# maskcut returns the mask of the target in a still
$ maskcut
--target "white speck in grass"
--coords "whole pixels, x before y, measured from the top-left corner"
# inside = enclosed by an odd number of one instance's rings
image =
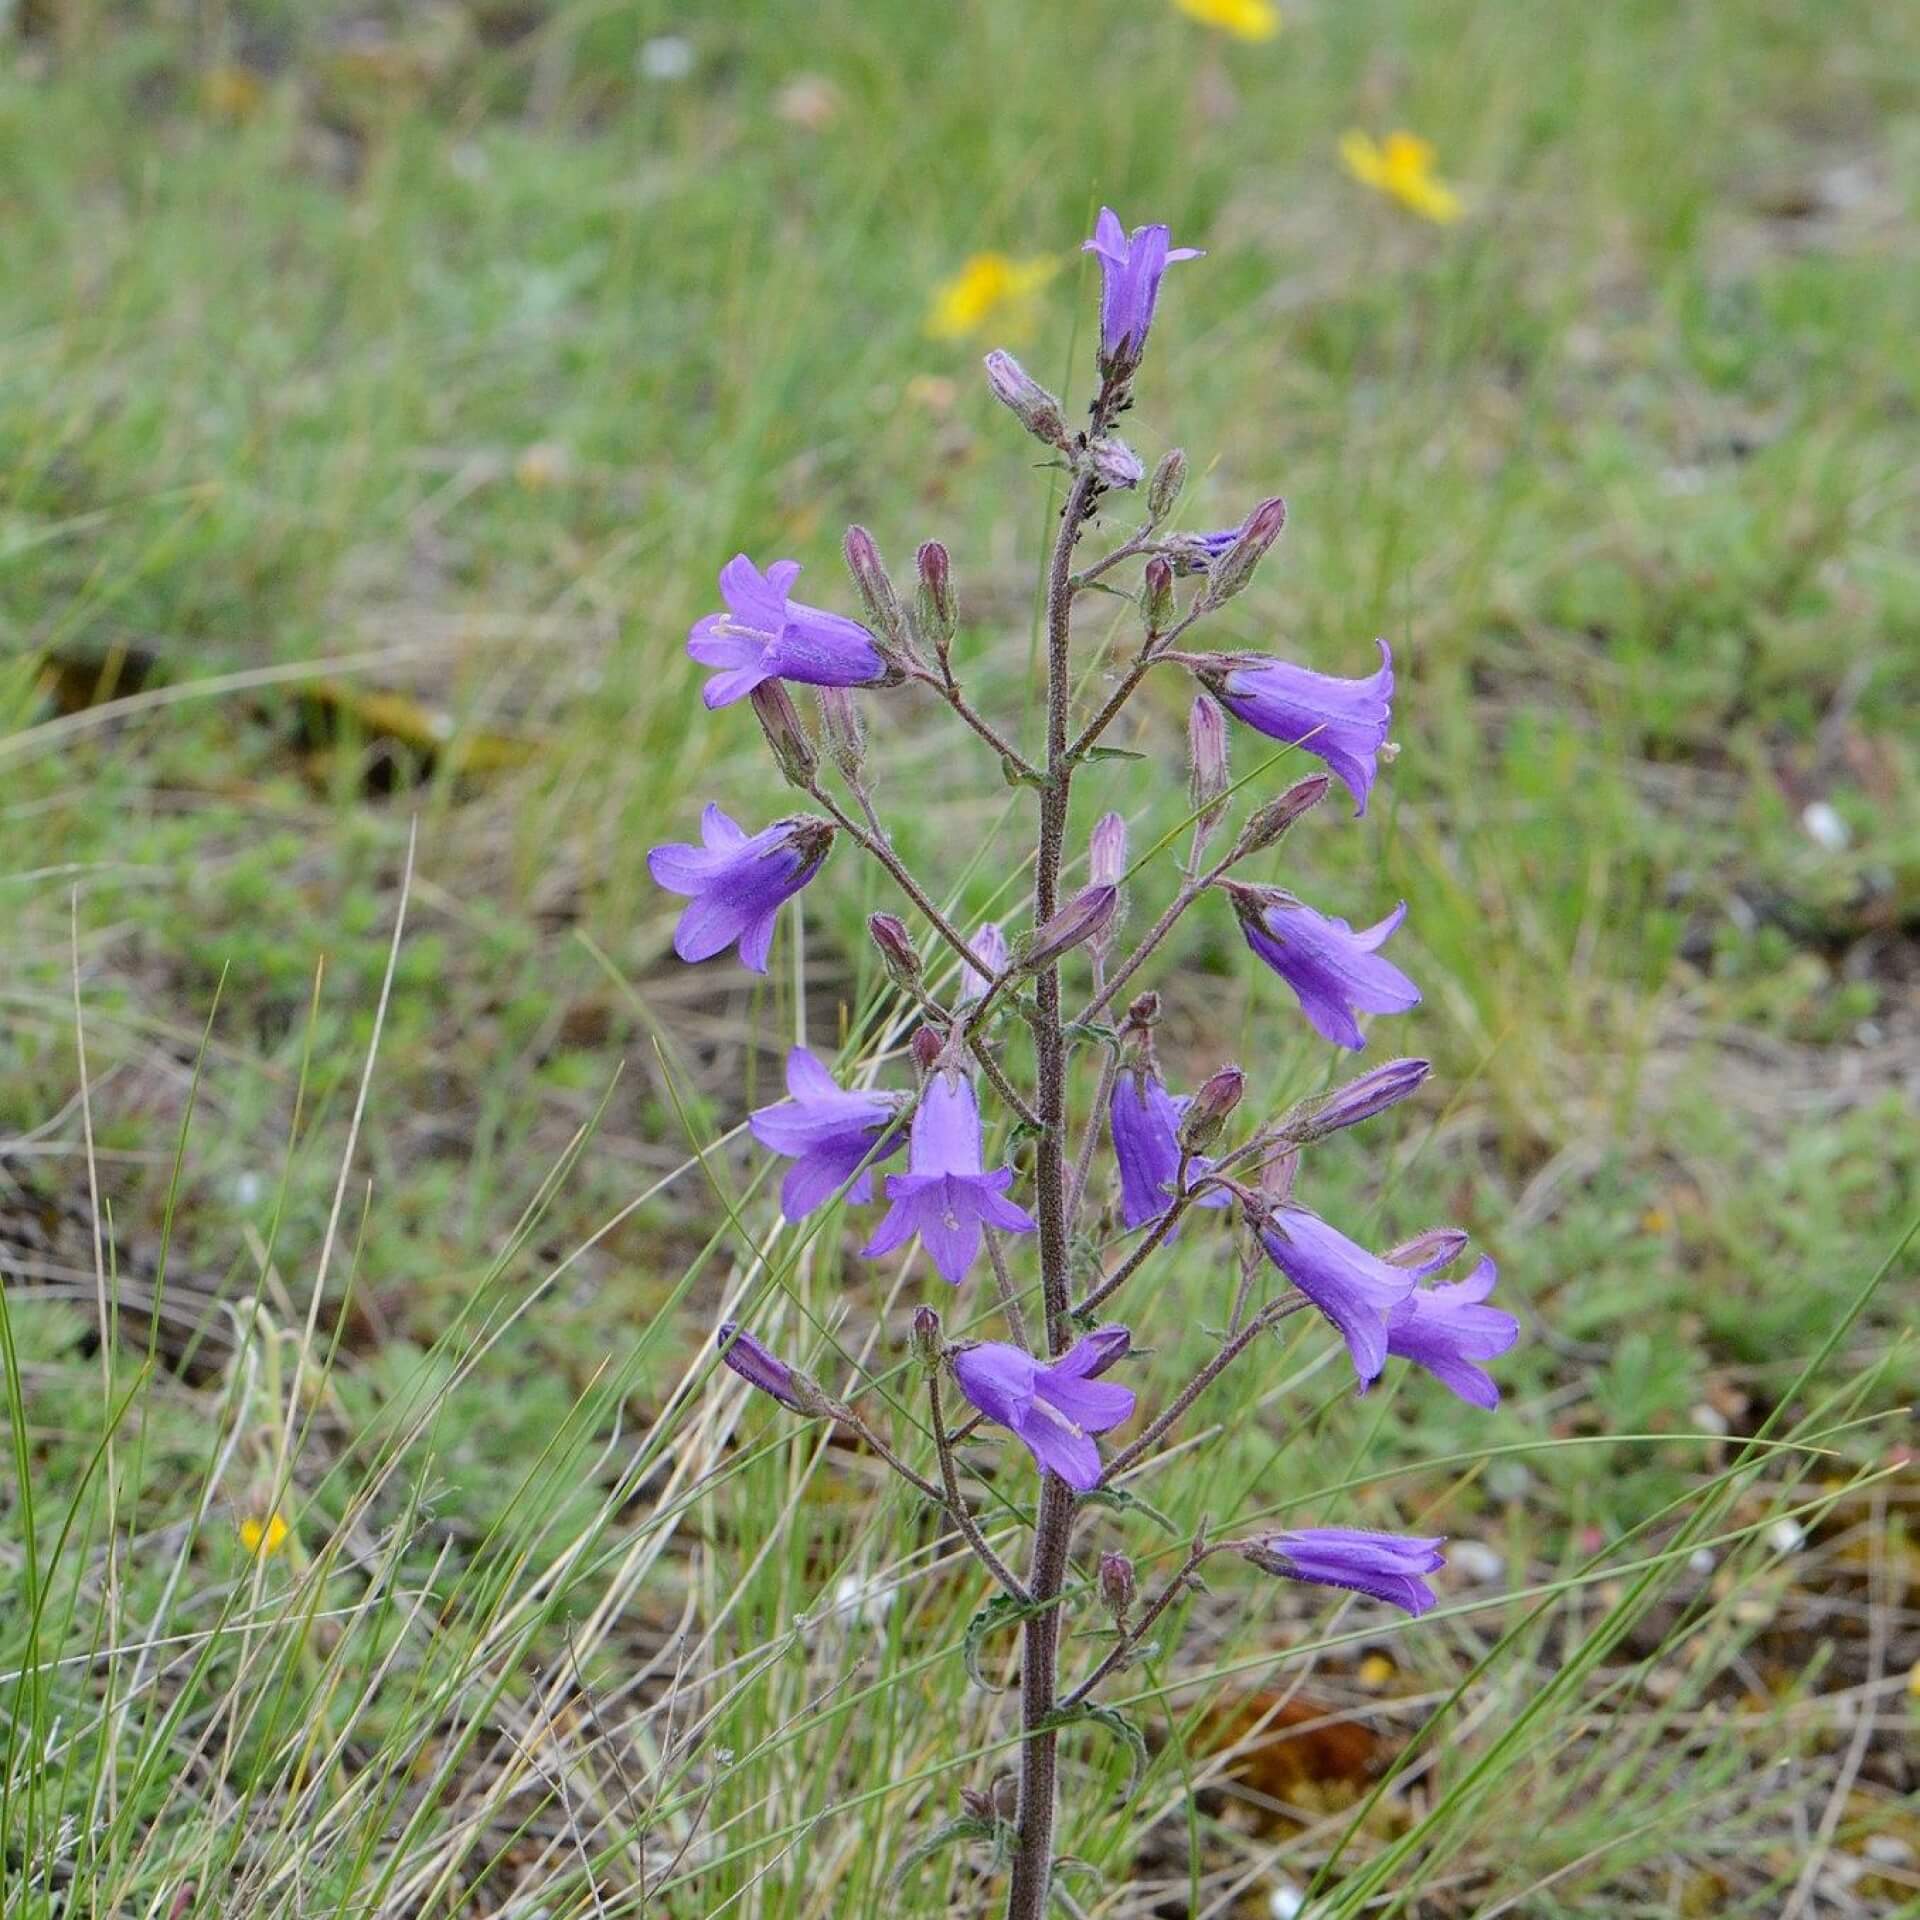
[[[689,41],[679,35],[661,35],[647,39],[639,49],[637,59],[639,70],[644,77],[659,82],[671,82],[686,78],[694,68],[694,48]]]
[[[842,1576],[835,1585],[832,1612],[834,1617],[874,1627],[883,1623],[895,1600],[895,1591],[869,1576],[850,1573]]]
[[[1505,1560],[1496,1550],[1482,1542],[1468,1539],[1450,1543],[1446,1550],[1446,1562],[1461,1577],[1474,1585],[1489,1585],[1501,1579],[1505,1570]]]
[[[1703,1547],[1695,1550],[1689,1557],[1688,1568],[1695,1576],[1703,1578],[1712,1573],[1716,1565],[1716,1557],[1710,1549]]]
[[[264,1183],[258,1173],[246,1170],[235,1177],[232,1190],[235,1204],[242,1209],[251,1209],[257,1205],[264,1190]]]
[[[1729,1422],[1726,1416],[1710,1404],[1701,1403],[1694,1406],[1689,1413],[1690,1423],[1700,1432],[1717,1436],[1725,1436],[1729,1431]]]
[[[1533,1477],[1529,1468],[1521,1460],[1505,1459],[1493,1463],[1488,1469],[1486,1481],[1489,1492],[1497,1499],[1507,1502],[1519,1501],[1526,1497],[1533,1485]]]
[[[1294,1920],[1304,1910],[1305,1896],[1290,1883],[1282,1882],[1273,1889],[1269,1897],[1268,1910],[1273,1920]]]
[[[1767,1545],[1778,1554],[1788,1554],[1798,1551],[1805,1543],[1806,1535],[1803,1527],[1794,1519],[1783,1517],[1775,1522],[1768,1528],[1765,1536]]]
[[[1851,836],[1845,821],[1831,803],[1817,799],[1806,806],[1801,815],[1802,824],[1809,837],[1825,850],[1838,852],[1847,849]]]

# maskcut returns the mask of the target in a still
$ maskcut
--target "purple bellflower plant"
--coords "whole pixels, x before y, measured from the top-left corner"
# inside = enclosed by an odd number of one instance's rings
[[[923,1090],[911,1126],[908,1173],[887,1177],[886,1190],[892,1206],[863,1252],[867,1258],[885,1254],[918,1233],[940,1276],[955,1286],[965,1280],[979,1252],[984,1226],[1019,1235],[1036,1230],[1034,1216],[1004,1197],[1015,1176],[1009,1167],[988,1173],[983,1170],[982,1124],[974,1086],[964,1070],[935,1068]]]
[[[1109,1127],[1121,1185],[1122,1223],[1129,1231],[1151,1223],[1169,1210],[1182,1158],[1177,1132],[1189,1100],[1171,1095],[1149,1066],[1124,1067],[1116,1074],[1109,1105]],[[1194,1203],[1215,1210],[1231,1205],[1232,1196],[1223,1189],[1212,1189]],[[1189,1181],[1199,1179],[1214,1163],[1197,1154],[1188,1162]]]
[[[857,1205],[872,1199],[873,1163],[891,1156],[902,1142],[893,1122],[905,1100],[899,1094],[844,1092],[816,1056],[801,1046],[788,1054],[786,1078],[789,1098],[751,1113],[748,1121],[754,1138],[768,1150],[796,1161],[782,1182],[782,1214],[795,1223],[822,1205],[851,1180],[847,1198]]]
[[[1168,264],[1202,257],[1198,249],[1172,248],[1170,228],[1163,224],[1141,226],[1129,234],[1112,209],[1102,207],[1093,235],[1082,248],[1097,255],[1103,276],[1100,349],[1103,370],[1134,369],[1140,364],[1157,306],[1162,277]]]
[[[1099,1699],[1218,1555],[1418,1615],[1435,1605],[1442,1541],[1335,1526],[1195,1541],[1156,1587],[1119,1543],[1135,1519],[1126,1483],[1165,1461],[1190,1410],[1289,1314],[1315,1311],[1342,1341],[1362,1392],[1396,1359],[1479,1409],[1499,1402],[1489,1365],[1518,1339],[1518,1321],[1491,1305],[1492,1261],[1449,1284],[1434,1277],[1467,1251],[1463,1231],[1435,1228],[1377,1254],[1292,1196],[1325,1141],[1356,1152],[1355,1129],[1423,1093],[1429,1062],[1395,1059],[1269,1117],[1252,1075],[1218,1063],[1185,1099],[1170,1091],[1155,1054],[1162,994],[1181,1001],[1179,1031],[1206,1017],[1208,982],[1166,966],[1157,989],[1139,977],[1193,912],[1236,917],[1252,953],[1290,989],[1318,1043],[1361,1049],[1361,1017],[1410,1013],[1420,990],[1382,951],[1407,908],[1358,931],[1278,886],[1250,884],[1245,862],[1281,856],[1291,834],[1365,832],[1316,812],[1337,778],[1361,815],[1391,762],[1392,656],[1367,678],[1343,679],[1260,652],[1210,651],[1196,630],[1255,582],[1289,517],[1277,493],[1251,498],[1235,527],[1192,534],[1173,525],[1190,462],[1178,447],[1143,461],[1116,432],[1135,399],[1167,266],[1200,257],[1158,224],[1129,231],[1105,208],[1088,247],[1102,268],[1099,337],[1085,412],[1056,399],[1002,351],[987,356],[988,389],[1047,450],[1065,485],[1044,575],[1045,712],[1031,725],[984,710],[970,684],[955,558],[940,540],[921,539],[899,587],[872,532],[850,527],[842,548],[863,620],[795,602],[796,562],[731,560],[720,576],[725,608],[694,625],[687,651],[707,669],[706,706],[749,703],[781,777],[813,808],[750,834],[709,806],[700,844],[655,847],[652,877],[684,900],[673,947],[691,962],[737,947],[744,967],[765,972],[779,908],[818,874],[835,839],[848,842],[886,892],[865,911],[868,999],[849,1026],[872,1034],[889,1083],[848,1089],[802,1044],[787,1054],[787,1095],[748,1116],[752,1142],[787,1161],[779,1203],[787,1221],[813,1220],[836,1197],[868,1214],[862,1257],[884,1261],[918,1240],[939,1277],[957,1287],[988,1258],[996,1296],[967,1295],[968,1328],[987,1319],[994,1337],[948,1340],[933,1306],[918,1299],[902,1354],[923,1412],[884,1434],[861,1409],[864,1369],[834,1395],[731,1319],[719,1331],[719,1361],[795,1418],[842,1425],[928,1504],[1002,1597],[969,1631],[1020,1634],[1017,1779],[961,1788],[962,1810],[930,1843],[989,1842],[1009,1920],[1046,1920],[1053,1907],[1061,1744],[1082,1720],[1124,1729],[1124,1715]],[[1030,814],[1031,837],[992,852],[1001,884],[957,919],[940,904],[968,888],[980,848],[951,846],[953,872],[916,873],[884,817],[886,795],[867,748],[895,690],[911,687]],[[1187,717],[1189,836],[1180,850],[1147,819],[1172,769],[1125,771],[1107,737],[1150,677],[1169,667],[1198,685]],[[1326,768],[1248,796],[1237,832],[1228,737],[1235,722],[1316,757]],[[1183,1303],[1159,1348],[1208,1356],[1164,1397],[1126,1374],[1155,1349],[1130,1333],[1173,1292]],[[832,1269],[868,1346],[884,1338],[894,1291],[845,1280]],[[1216,1243],[1170,1290],[1153,1266],[1184,1228]],[[1076,637],[1075,609],[1100,591],[1101,671]],[[1138,644],[1106,650],[1111,609],[1132,599]],[[1260,989],[1255,1016],[1317,1047]],[[916,736],[891,765],[948,752]],[[987,1168],[987,1138],[1007,1139],[1002,1165]],[[810,684],[809,719],[784,683]],[[1194,1295],[1225,1272],[1226,1298]],[[991,1510],[968,1487],[992,1476]],[[874,1175],[904,1144],[906,1167]],[[1129,819],[1148,849],[1130,858]]]
[[[814,878],[830,849],[834,830],[827,822],[806,817],[783,819],[749,837],[718,805],[708,805],[701,816],[702,847],[674,843],[653,849],[648,858],[653,880],[670,891],[692,897],[676,925],[673,945],[678,958],[692,963],[711,958],[737,943],[742,964],[754,972],[766,972],[778,910]]]
[[[1355,1017],[1358,1012],[1381,1014],[1405,1012],[1420,1004],[1420,991],[1409,977],[1377,952],[1407,916],[1404,902],[1374,926],[1355,932],[1345,920],[1323,915],[1282,889],[1250,887],[1230,882],[1225,884],[1247,942],[1254,953],[1292,988],[1308,1021],[1325,1039],[1356,1051],[1367,1044]]]
[[[888,667],[871,633],[855,620],[791,600],[790,591],[802,568],[792,560],[775,561],[763,574],[745,554],[738,554],[724,566],[718,579],[727,611],[702,617],[689,631],[688,653],[698,663],[720,669],[704,688],[703,703],[713,710],[745,697],[764,681],[777,678],[833,689],[879,684],[889,677]]]
[[[1390,648],[1381,640],[1379,671],[1364,679],[1346,679],[1319,673],[1283,660],[1253,656],[1230,656],[1217,666],[1198,655],[1197,675],[1230,713],[1257,732],[1320,757],[1354,797],[1356,817],[1364,813],[1390,725],[1394,681]]]
[[[1240,1545],[1239,1551],[1252,1563],[1285,1578],[1364,1593],[1416,1616],[1429,1609],[1437,1599],[1426,1577],[1442,1568],[1442,1540],[1328,1527],[1276,1533]]]
[[[1125,1423],[1134,1413],[1137,1398],[1131,1388],[1094,1378],[1104,1352],[1103,1343],[1090,1334],[1077,1342],[1057,1361],[1044,1365],[1022,1347],[999,1343],[985,1343],[956,1351],[951,1366],[963,1396],[987,1418],[1011,1431],[1030,1450],[1036,1462],[1079,1491],[1090,1491],[1100,1480],[1100,1456],[1092,1437]]]

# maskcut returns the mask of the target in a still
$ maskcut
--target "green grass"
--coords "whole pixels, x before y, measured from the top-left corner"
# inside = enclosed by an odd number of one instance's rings
[[[835,1385],[895,1368],[923,1274],[853,1261],[840,1229],[775,1234],[762,1168],[729,1140],[797,1032],[865,1059],[904,1031],[860,930],[888,891],[841,850],[767,979],[677,967],[642,855],[714,797],[756,821],[785,805],[743,716],[702,714],[679,642],[729,552],[794,553],[817,599],[849,606],[835,549],[856,517],[900,566],[934,534],[954,550],[964,664],[995,711],[1033,737],[1033,597],[1050,489],[960,345],[924,336],[931,290],[975,250],[1062,257],[1017,349],[1050,385],[1084,387],[1089,279],[1072,248],[1103,198],[1210,251],[1171,275],[1130,440],[1193,455],[1185,524],[1222,525],[1277,488],[1292,524],[1217,636],[1353,672],[1394,642],[1401,750],[1366,821],[1312,820],[1269,868],[1343,914],[1411,901],[1404,956],[1428,998],[1384,1043],[1437,1061],[1422,1109],[1314,1152],[1303,1197],[1382,1236],[1457,1219],[1493,1251],[1530,1327],[1491,1422],[1411,1380],[1353,1402],[1311,1327],[1209,1401],[1193,1447],[1144,1489],[1171,1519],[1427,1522],[1500,1558],[1415,1631],[1222,1575],[1157,1661],[1127,1677],[1154,1764],[1123,1812],[1124,1755],[1076,1738],[1065,1845],[1108,1876],[1067,1883],[1088,1914],[1246,1913],[1323,1875],[1321,1911],[1554,1915],[1783,1912],[1805,1864],[1901,1840],[1912,1505],[1893,1413],[1915,1389],[1910,1245],[1847,1323],[1916,1211],[1920,826],[1913,313],[1920,298],[1920,26],[1872,4],[1298,6],[1271,45],[1215,44],[1168,6],[752,5],[206,9],[24,8],[0,74],[0,1206],[7,1472],[0,1474],[0,1903],[10,1915],[981,1912],[987,1860],[947,1851],[888,1891],[891,1868],[1007,1761],[1008,1703],[964,1682],[958,1648],[981,1583],[872,1463],[710,1380],[705,1338],[730,1299]],[[873,745],[899,845],[969,922],[1014,897],[1025,802],[918,704],[888,706]],[[1218,913],[1197,913],[1164,985],[1180,1078],[1236,1057],[1270,1106],[1327,1072]],[[1224,1779],[1220,1728],[1290,1692],[1368,1731],[1370,1771]],[[1181,817],[1182,691],[1169,675],[1084,787],[1150,846]],[[1470,204],[1458,227],[1422,226],[1344,176],[1334,147],[1348,125],[1421,131]],[[1145,1395],[1166,1392],[1227,1308],[1202,1234],[1170,1269]],[[395,775],[370,692],[408,695],[430,722]],[[826,80],[838,110],[812,130],[778,106],[796,74]],[[646,79],[638,49],[672,31],[695,51],[686,79]],[[282,1490],[291,1538],[256,1562],[238,1535]],[[1151,1522],[1102,1514],[1086,1537],[1154,1551]],[[1135,926],[1158,910],[1171,854],[1136,879]],[[1865,1888],[1912,1901],[1914,1857]]]

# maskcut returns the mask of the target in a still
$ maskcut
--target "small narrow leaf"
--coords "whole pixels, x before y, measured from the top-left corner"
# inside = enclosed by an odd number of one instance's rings
[[[1000,1593],[991,1598],[970,1618],[964,1637],[964,1658],[968,1673],[976,1685],[988,1692],[1005,1691],[987,1678],[981,1665],[982,1646],[987,1634],[1025,1617],[1026,1610],[1010,1594]]]
[[[971,1816],[961,1816],[948,1821],[913,1847],[896,1866],[889,1878],[889,1885],[898,1888],[916,1867],[947,1848],[972,1839],[995,1839],[998,1822]]]

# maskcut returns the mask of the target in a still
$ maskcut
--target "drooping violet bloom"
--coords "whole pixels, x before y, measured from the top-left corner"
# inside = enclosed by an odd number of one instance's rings
[[[1364,813],[1377,768],[1378,755],[1389,731],[1394,683],[1390,647],[1380,640],[1381,667],[1369,678],[1351,679],[1322,674],[1277,658],[1238,655],[1200,670],[1199,676],[1233,716],[1262,734],[1320,757],[1354,796],[1356,817]]]
[[[1130,1388],[1092,1378],[1104,1360],[1098,1333],[1084,1337],[1056,1362],[1046,1365],[1018,1346],[988,1342],[957,1353],[951,1365],[962,1394],[983,1415],[1013,1432],[1030,1450],[1040,1466],[1051,1471],[1079,1492],[1096,1486],[1102,1467],[1093,1437],[1125,1422],[1133,1413],[1137,1398]]]
[[[1499,1388],[1491,1376],[1478,1362],[1503,1354],[1516,1343],[1520,1329],[1516,1317],[1483,1304],[1492,1293],[1498,1272],[1491,1258],[1483,1258],[1468,1277],[1453,1283],[1419,1288],[1394,1310],[1388,1326],[1387,1352],[1421,1367],[1469,1404],[1490,1410],[1499,1405]]]
[[[1120,1323],[1105,1323],[1088,1332],[1076,1346],[1089,1349],[1089,1356],[1083,1368],[1087,1378],[1096,1378],[1111,1370],[1114,1365],[1132,1353],[1130,1328]]]
[[[1416,1278],[1410,1271],[1393,1265],[1355,1243],[1318,1216],[1298,1207],[1284,1206],[1276,1210],[1259,1237],[1271,1260],[1344,1337],[1362,1390],[1384,1370],[1393,1312],[1415,1292]]]
[[[737,1322],[727,1321],[718,1326],[716,1341],[724,1364],[754,1387],[795,1411],[809,1411],[798,1391],[794,1372],[757,1338],[740,1328]]]
[[[963,964],[958,1001],[962,1005],[983,995],[992,979],[1004,971],[1008,963],[1009,949],[1003,930],[997,923],[988,922],[982,925],[967,943],[980,964],[978,968]]]
[[[708,804],[701,817],[702,847],[673,843],[654,848],[647,857],[650,874],[664,889],[692,897],[675,927],[674,950],[683,961],[698,963],[738,943],[741,963],[755,972],[766,973],[777,910],[815,876],[831,847],[833,827],[813,815],[780,819],[750,838],[719,806]]]
[[[1200,257],[1200,249],[1170,247],[1170,229],[1164,223],[1135,228],[1130,236],[1113,210],[1102,207],[1093,236],[1082,247],[1099,258],[1103,277],[1100,360],[1103,372],[1129,371],[1140,363],[1154,314],[1164,269],[1173,262]]]
[[[847,687],[878,683],[888,677],[888,668],[869,631],[855,620],[792,600],[789,592],[801,569],[797,561],[778,560],[762,573],[745,554],[738,554],[722,568],[718,581],[727,611],[702,617],[690,630],[687,651],[697,663],[721,669],[703,688],[703,704],[713,710],[742,698],[767,679],[778,678],[827,687]]]
[[[973,1084],[963,1071],[937,1067],[926,1080],[911,1126],[908,1173],[889,1175],[885,1187],[892,1206],[862,1254],[871,1258],[891,1251],[918,1233],[941,1277],[956,1285],[965,1279],[979,1252],[983,1225],[1014,1233],[1034,1232],[1037,1223],[1027,1211],[1003,1197],[1015,1177],[1010,1167],[984,1173],[981,1119]]]
[[[1405,903],[1372,927],[1355,932],[1344,919],[1323,915],[1281,889],[1246,886],[1229,881],[1225,885],[1251,950],[1292,987],[1310,1024],[1328,1041],[1357,1051],[1366,1045],[1354,1013],[1398,1013],[1420,1005],[1421,993],[1404,972],[1376,954],[1406,917]]]
[[[1444,1537],[1415,1537],[1341,1528],[1316,1528],[1274,1533],[1241,1546],[1242,1556],[1267,1571],[1290,1579],[1364,1593],[1418,1616],[1434,1605],[1437,1597],[1425,1577],[1442,1568]]]
[[[891,1123],[904,1102],[901,1096],[880,1092],[843,1091],[822,1062],[804,1047],[790,1050],[785,1071],[789,1098],[754,1111],[748,1120],[753,1137],[768,1150],[796,1161],[782,1182],[781,1207],[788,1222],[797,1222],[832,1198],[851,1179],[847,1198],[861,1204],[872,1198],[873,1164],[897,1151],[903,1140]]]
[[[1116,1074],[1109,1103],[1110,1130],[1121,1179],[1122,1219],[1129,1231],[1156,1221],[1170,1207],[1182,1156],[1177,1137],[1181,1118],[1190,1101],[1171,1095],[1154,1071],[1142,1066],[1125,1066]],[[1216,1188],[1192,1204],[1218,1209],[1230,1205],[1230,1195]],[[1197,1156],[1189,1161],[1189,1179],[1194,1180],[1212,1167],[1212,1160]]]

